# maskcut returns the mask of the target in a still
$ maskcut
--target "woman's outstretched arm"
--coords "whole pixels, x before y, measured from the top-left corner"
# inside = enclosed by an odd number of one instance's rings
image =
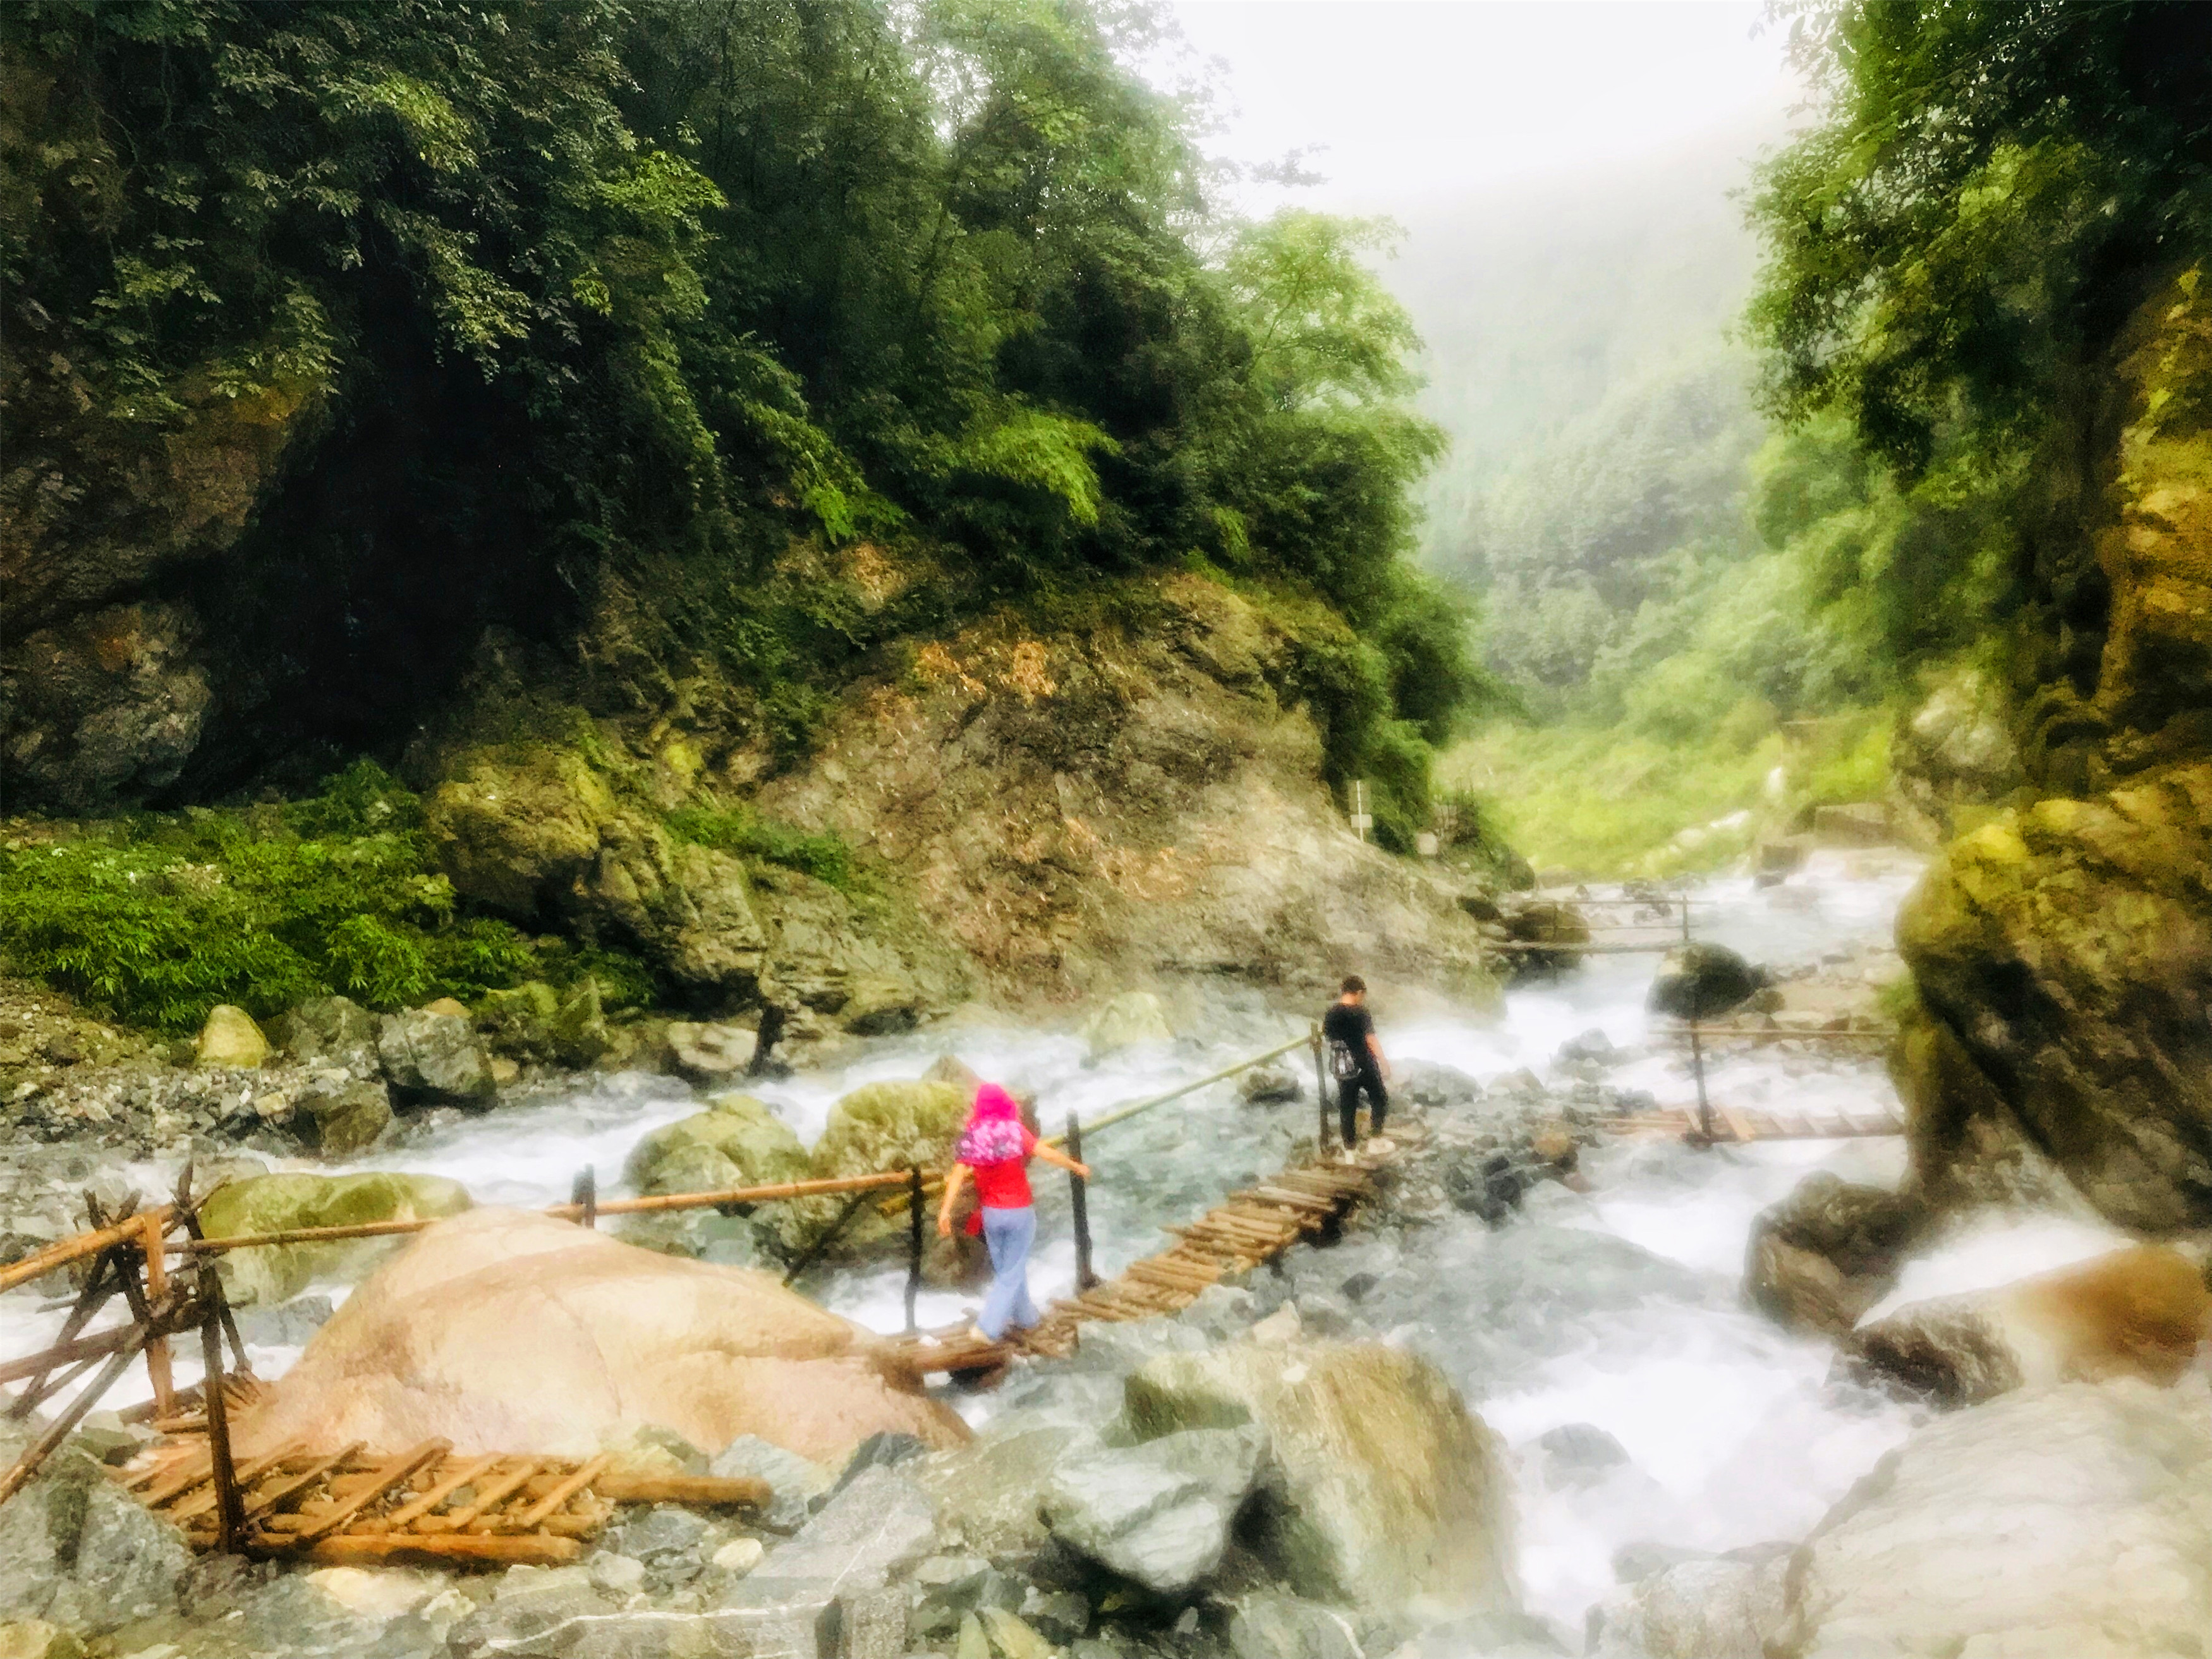
[[[1039,1140],[1035,1149],[1036,1155],[1047,1162],[1087,1180],[1091,1178],[1091,1171],[1087,1164],[1076,1162],[1057,1148]]]
[[[944,1195],[938,1220],[938,1230],[940,1237],[950,1237],[953,1232],[953,1219],[959,1195],[971,1171],[966,1164],[955,1163],[945,1178]]]

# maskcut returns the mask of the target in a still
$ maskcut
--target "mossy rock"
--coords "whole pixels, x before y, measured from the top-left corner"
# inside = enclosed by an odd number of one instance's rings
[[[625,1178],[642,1194],[707,1191],[800,1180],[811,1174],[808,1153],[795,1133],[764,1103],[742,1093],[714,1097],[707,1109],[651,1132],[638,1143],[626,1164]]]
[[[211,1009],[195,1044],[195,1060],[200,1066],[246,1068],[259,1067],[271,1056],[272,1047],[254,1021],[243,1009],[229,1005],[219,1005]]]
[[[471,1194],[457,1182],[441,1176],[390,1172],[372,1172],[336,1176],[289,1173],[259,1176],[225,1183],[207,1199],[199,1212],[203,1229],[212,1238],[390,1220],[433,1218],[456,1214],[472,1207]],[[399,1237],[263,1247],[225,1252],[218,1259],[233,1300],[268,1304],[289,1300],[319,1279],[354,1279],[405,1243]]]
[[[918,1164],[925,1168],[942,1166],[964,1125],[971,1101],[970,1092],[951,1082],[890,1081],[865,1085],[841,1098],[832,1108],[826,1127],[812,1154],[813,1174],[822,1177],[858,1175]]]

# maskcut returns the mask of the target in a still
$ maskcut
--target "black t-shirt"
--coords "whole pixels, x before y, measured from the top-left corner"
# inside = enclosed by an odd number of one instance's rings
[[[1376,1069],[1370,1041],[1375,1028],[1370,1012],[1364,1007],[1338,1002],[1331,1005],[1322,1020],[1322,1036],[1333,1044],[1340,1043],[1350,1050],[1363,1071]]]

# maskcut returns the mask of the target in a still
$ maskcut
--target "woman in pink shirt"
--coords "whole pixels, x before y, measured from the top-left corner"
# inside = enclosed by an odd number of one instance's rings
[[[939,1220],[940,1236],[951,1237],[956,1207],[966,1181],[972,1176],[977,1188],[983,1233],[994,1277],[976,1327],[990,1341],[1000,1341],[1010,1328],[1028,1329],[1042,1318],[1030,1298],[1026,1280],[1027,1259],[1036,1236],[1036,1214],[1027,1175],[1027,1160],[1035,1155],[1087,1180],[1091,1170],[1042,1142],[1022,1123],[1016,1101],[997,1084],[979,1085],[969,1121],[955,1151],[956,1162],[947,1179]]]

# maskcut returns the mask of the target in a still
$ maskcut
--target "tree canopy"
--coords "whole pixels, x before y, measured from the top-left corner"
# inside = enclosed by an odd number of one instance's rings
[[[6,32],[0,226],[16,423],[60,477],[88,426],[161,434],[206,404],[283,386],[322,410],[319,443],[258,517],[265,540],[283,542],[296,629],[338,653],[358,650],[365,592],[441,578],[470,590],[464,621],[545,631],[621,599],[754,689],[802,740],[806,708],[881,633],[1044,586],[1190,562],[1320,598],[1363,632],[1358,727],[1331,740],[1342,767],[1389,720],[1437,737],[1481,681],[1466,659],[1463,617],[1404,563],[1415,520],[1409,492],[1443,442],[1411,410],[1413,329],[1370,270],[1388,229],[1297,212],[1240,226],[1214,215],[1190,110],[1129,67],[1164,23],[1152,9],[1110,0],[487,0],[462,8],[425,0],[21,0]],[[870,538],[915,550],[943,579],[873,622],[790,564],[794,543],[833,548]]]

